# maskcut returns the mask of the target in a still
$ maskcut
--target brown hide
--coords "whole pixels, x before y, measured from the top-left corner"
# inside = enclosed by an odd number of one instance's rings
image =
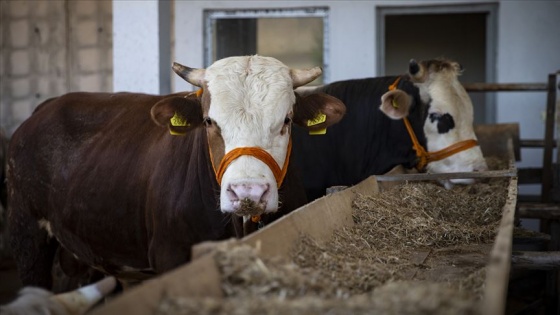
[[[156,125],[151,119],[150,112],[153,105],[167,97],[127,93],[72,93],[50,100],[41,106],[13,135],[9,150],[8,188],[10,195],[10,207],[8,215],[12,245],[23,284],[40,286],[50,289],[52,285],[50,275],[54,254],[58,243],[84,263],[112,275],[130,275],[133,270],[147,275],[164,272],[190,260],[190,246],[201,241],[225,239],[236,235],[230,217],[219,210],[219,188],[209,161],[205,128],[195,128],[183,136],[172,136],[167,129]],[[281,207],[277,214],[263,218],[269,221],[306,203],[303,187],[291,166],[280,191]],[[195,97],[189,97],[185,102],[200,102]],[[48,237],[46,226],[50,228],[54,238]]]
[[[6,170],[7,160],[6,158],[8,142],[8,138],[3,129],[0,129],[0,206],[6,209],[7,205],[7,201],[6,178]],[[3,222],[4,217],[1,218]]]

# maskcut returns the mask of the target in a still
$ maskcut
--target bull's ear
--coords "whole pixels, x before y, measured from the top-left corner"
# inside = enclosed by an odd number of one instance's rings
[[[332,96],[322,93],[310,94],[306,96],[301,96],[296,93],[296,103],[294,107],[294,113],[293,122],[312,131],[316,131],[323,130],[328,127],[337,123],[342,119],[346,112],[346,107],[342,101]]]
[[[153,106],[151,110],[151,116],[153,121],[158,125],[163,127],[167,127],[172,135],[184,135],[189,131],[201,125],[202,121],[202,108],[199,98],[191,97],[186,98],[176,96],[178,97],[170,97],[160,101]]]
[[[412,102],[412,98],[405,92],[398,89],[394,89],[384,94],[381,98],[382,102],[380,107],[381,111],[389,117],[393,119],[401,119],[407,116]]]

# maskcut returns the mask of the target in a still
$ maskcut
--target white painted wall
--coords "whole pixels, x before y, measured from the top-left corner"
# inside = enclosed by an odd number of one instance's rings
[[[371,76],[375,74],[375,5],[374,1],[252,1],[238,0],[240,1],[176,1],[175,6],[175,35],[175,60],[191,67],[203,67],[203,41],[204,9],[249,9],[311,7],[329,7],[330,35],[330,53],[328,62],[331,81],[341,80],[347,78]],[[178,77],[174,77],[174,83],[178,90],[192,89],[190,85]]]
[[[534,83],[547,82],[549,74],[560,70],[560,1],[501,1],[499,11],[498,44],[496,72],[498,82],[521,82]],[[546,103],[546,93],[540,92],[528,93],[497,93],[497,122],[520,122],[521,137],[527,139],[542,139],[544,134],[544,114]],[[542,166],[542,150],[534,149],[523,149],[520,166]]]
[[[378,74],[376,64],[377,53],[376,36],[376,6],[394,6],[443,5],[451,3],[458,4],[493,3],[489,0],[467,1],[427,1],[423,0],[409,1],[392,1],[388,0],[380,1],[326,1],[322,0],[292,1],[263,1],[232,0],[228,1],[176,1],[175,6],[175,55],[178,62],[193,67],[203,67],[204,9],[253,9],[276,8],[329,7],[329,59],[324,61],[328,64],[330,82],[334,81],[354,78],[374,76]],[[190,85],[175,76],[174,83],[178,90],[191,89]]]
[[[162,94],[169,93],[170,59],[170,45],[169,32],[159,32],[165,29],[169,30],[170,12],[169,1],[147,0],[113,0],[113,76],[113,91],[118,92],[122,91],[147,93],[152,94]],[[167,61],[163,67],[161,61]]]

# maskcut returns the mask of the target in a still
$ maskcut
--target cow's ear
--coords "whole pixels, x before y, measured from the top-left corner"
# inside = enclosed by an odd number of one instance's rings
[[[401,119],[407,116],[412,102],[412,98],[407,93],[403,91],[398,89],[394,89],[384,94],[381,98],[381,102],[380,110],[384,113],[389,117],[393,119]]]
[[[346,112],[346,107],[342,101],[332,96],[322,93],[311,94],[306,96],[301,96],[296,93],[296,103],[294,107],[294,113],[293,122],[312,131],[324,130],[326,128],[337,123],[342,119]]]
[[[172,135],[184,135],[189,131],[201,125],[202,121],[202,108],[199,98],[189,97],[170,97],[156,103],[151,110],[151,116],[153,121],[158,125],[163,127],[167,127]]]

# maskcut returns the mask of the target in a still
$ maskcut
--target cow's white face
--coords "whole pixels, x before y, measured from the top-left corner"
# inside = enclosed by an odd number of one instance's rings
[[[271,155],[279,166],[283,165],[286,158],[295,98],[290,70],[287,66],[272,58],[258,57],[239,57],[220,60],[206,70],[206,84],[211,100],[206,119],[210,119],[215,127],[219,128],[224,147],[226,153],[236,148],[245,147],[260,147]],[[257,201],[258,207],[267,212],[276,211],[278,204],[278,189],[276,180],[269,166],[252,156],[244,155],[233,161],[222,176],[220,199],[222,211],[233,212],[239,209],[246,198]],[[210,129],[209,137],[216,137],[214,131]]]
[[[476,138],[473,128],[473,107],[470,98],[457,78],[461,71],[460,65],[454,62],[439,60],[421,62],[417,67],[412,64],[409,71],[413,81],[419,89],[422,101],[429,106],[428,113],[424,126],[424,130],[427,141],[427,150],[431,152],[440,150],[461,141]],[[475,146],[469,149],[465,150],[439,161],[430,162],[427,166],[427,171],[435,173],[483,171],[488,169],[479,146]],[[451,183],[473,183],[472,179],[452,179]],[[444,184],[449,187],[449,183]]]
[[[189,123],[189,127],[183,127],[182,132],[204,122],[212,164],[218,181],[221,185],[220,196],[220,207],[222,211],[234,213],[238,215],[258,215],[264,212],[275,212],[279,206],[278,190],[286,173],[292,121],[304,125],[319,113],[323,114],[324,121],[308,128],[324,128],[338,122],[345,113],[345,105],[336,98],[320,94],[297,98],[297,108],[294,88],[309,83],[322,73],[319,67],[306,70],[291,69],[274,58],[258,56],[227,57],[218,61],[206,69],[192,69],[176,63],[173,68],[179,75],[192,84],[202,87],[203,91],[201,98],[196,98],[201,103],[201,108],[191,99],[172,97],[157,104],[152,108],[152,116],[157,125],[168,126],[171,116],[181,114]],[[174,127],[171,131],[178,131]]]

